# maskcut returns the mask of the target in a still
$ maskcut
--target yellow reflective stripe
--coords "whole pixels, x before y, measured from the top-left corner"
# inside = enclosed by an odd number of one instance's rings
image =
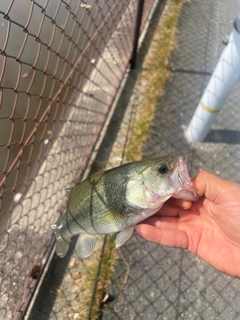
[[[212,114],[220,112],[220,109],[215,110],[211,109],[204,105],[202,101],[199,102],[201,103],[199,103],[203,110],[209,113],[214,113]]]

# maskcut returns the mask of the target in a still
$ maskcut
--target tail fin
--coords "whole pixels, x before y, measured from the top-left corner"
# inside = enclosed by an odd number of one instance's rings
[[[63,258],[66,254],[69,248],[70,244],[70,242],[65,239],[61,236],[60,231],[57,225],[55,224],[49,227],[54,231],[54,232],[56,235],[56,252],[59,257]]]

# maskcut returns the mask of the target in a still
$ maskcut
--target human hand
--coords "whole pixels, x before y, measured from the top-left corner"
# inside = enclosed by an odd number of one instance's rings
[[[228,181],[206,171],[202,171],[192,181],[194,188],[200,197],[198,201],[192,203],[188,201],[173,198],[166,202],[159,212],[153,216],[145,220],[135,227],[137,234],[146,240],[163,245],[187,249],[198,256],[217,269],[234,277],[240,277],[240,184]]]

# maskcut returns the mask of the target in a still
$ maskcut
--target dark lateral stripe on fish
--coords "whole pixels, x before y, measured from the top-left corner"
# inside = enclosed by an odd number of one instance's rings
[[[67,205],[67,209],[66,214],[69,213],[73,221],[82,229],[88,233],[86,229],[87,228],[85,228],[82,226],[81,225],[74,216],[74,214],[72,214],[68,206],[68,203]],[[67,216],[67,224],[66,222],[67,226],[68,231],[69,229],[70,234],[72,234],[70,227],[70,220]]]

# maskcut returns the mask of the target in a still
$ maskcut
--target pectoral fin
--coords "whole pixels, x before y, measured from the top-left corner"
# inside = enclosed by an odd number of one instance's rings
[[[99,235],[81,234],[80,234],[78,239],[77,242],[76,249],[78,256],[82,259],[84,259],[88,257],[92,254],[96,247],[100,236]]]
[[[130,226],[132,227],[129,227],[123,230],[117,234],[116,239],[116,248],[120,247],[123,244],[129,239],[132,234],[132,233],[134,230],[134,226]]]

